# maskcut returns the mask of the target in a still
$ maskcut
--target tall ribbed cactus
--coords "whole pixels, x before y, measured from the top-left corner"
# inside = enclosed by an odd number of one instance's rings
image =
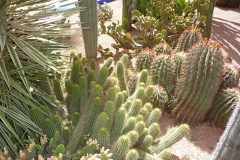
[[[97,56],[98,37],[98,24],[97,5],[97,1],[95,0],[79,0],[79,6],[87,7],[85,9],[85,10],[80,12],[80,20],[82,23],[82,28],[84,42],[85,52],[87,58],[96,58]]]
[[[176,90],[175,91],[175,95],[177,99],[177,106],[173,110],[174,115],[176,115],[177,119],[183,122],[183,121],[188,122],[193,124],[197,124],[203,121],[213,102],[215,96],[218,90],[220,84],[223,62],[222,53],[218,46],[206,41],[202,43],[199,43],[192,48],[187,55],[185,62],[184,62],[180,77],[177,82]]]
[[[239,149],[240,141],[240,104],[239,99],[234,110],[226,126],[226,128],[219,141],[213,153],[213,157],[212,160],[235,160],[239,159],[240,155],[240,147]]]

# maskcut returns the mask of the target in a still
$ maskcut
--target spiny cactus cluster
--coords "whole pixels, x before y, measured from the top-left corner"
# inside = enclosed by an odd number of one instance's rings
[[[86,59],[80,55],[72,55],[72,59],[71,70],[67,70],[66,73],[56,77],[53,81],[53,88],[54,97],[58,102],[57,108],[50,108],[46,106],[42,106],[42,110],[46,115],[36,109],[32,109],[30,113],[32,119],[37,125],[42,127],[47,137],[52,137],[49,142],[45,142],[45,138],[40,138],[40,142],[29,141],[29,147],[21,151],[22,159],[30,159],[39,157],[48,158],[52,156],[58,157],[58,159],[91,159],[98,158],[119,160],[124,159],[137,159],[141,157],[141,159],[166,159],[170,157],[170,153],[166,149],[179,140],[189,131],[188,125],[184,124],[178,127],[172,129],[164,136],[160,138],[160,129],[158,123],[162,111],[158,108],[153,108],[151,101],[153,96],[159,97],[155,90],[155,86],[147,84],[148,78],[148,71],[144,70],[138,73],[135,88],[131,95],[128,90],[129,86],[127,80],[129,75],[126,66],[128,59],[128,55],[123,55],[114,68],[111,65],[114,59],[108,58],[98,72],[96,61],[92,60],[89,68],[85,66]],[[41,81],[48,85],[46,76]],[[63,107],[65,112],[58,111]],[[159,101],[159,105],[165,105]],[[157,92],[161,92],[160,87]]]
[[[210,42],[210,40],[203,40],[199,31],[193,28],[190,28],[183,32],[183,33],[180,37],[176,46],[171,52],[156,53],[158,50],[149,50],[149,54],[153,55],[154,59],[151,64],[149,60],[146,66],[146,61],[142,58],[145,53],[146,56],[146,50],[138,55],[136,66],[136,70],[140,71],[142,68],[150,70],[150,81],[147,83],[154,85],[158,84],[166,90],[168,98],[167,105],[179,121],[197,124],[207,119],[208,119],[219,126],[224,126],[224,125],[229,117],[235,103],[239,95],[237,87],[239,80],[239,72],[234,65],[227,61],[219,44],[215,42]],[[149,66],[151,67],[144,67]]]

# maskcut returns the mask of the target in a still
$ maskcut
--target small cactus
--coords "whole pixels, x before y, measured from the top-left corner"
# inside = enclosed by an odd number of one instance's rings
[[[152,53],[154,52],[148,49],[146,49],[142,51],[138,54],[136,61],[136,64],[135,65],[136,71],[141,71],[143,69],[149,69],[151,64],[154,59],[155,55],[156,54]]]
[[[218,125],[216,126],[224,127],[234,108],[234,106],[237,101],[239,97],[239,90],[236,88],[231,88],[233,89],[228,88],[223,90],[219,93],[215,99],[215,100],[212,106],[214,107],[212,112],[210,116],[210,120],[212,120],[214,124]]]

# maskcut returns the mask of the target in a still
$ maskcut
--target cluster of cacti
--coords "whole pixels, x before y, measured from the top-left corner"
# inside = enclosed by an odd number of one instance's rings
[[[58,108],[49,108],[42,105],[42,109],[46,115],[42,114],[38,109],[32,109],[30,113],[33,121],[38,125],[42,127],[47,137],[53,137],[45,147],[39,147],[39,145],[33,144],[34,152],[29,153],[29,148],[23,151],[27,155],[31,155],[31,159],[41,155],[45,158],[53,156],[59,156],[63,158],[72,158],[77,157],[83,159],[105,157],[103,158],[117,160],[124,159],[137,159],[140,157],[144,159],[165,159],[170,156],[169,151],[164,150],[182,138],[187,133],[189,129],[188,125],[182,125],[173,129],[163,137],[159,139],[160,131],[158,123],[161,113],[160,108],[154,108],[150,102],[155,97],[157,104],[162,106],[166,103],[166,92],[159,86],[157,92],[155,86],[147,84],[149,76],[147,70],[143,70],[137,74],[135,86],[131,94],[129,91],[129,85],[127,81],[131,73],[125,67],[128,60],[128,56],[124,54],[115,67],[111,66],[113,59],[111,58],[107,59],[103,66],[97,72],[97,64],[95,60],[91,61],[90,70],[85,65],[86,59],[79,54],[72,57],[71,71],[67,70],[62,79],[53,79],[55,97],[63,107],[66,112],[59,114]],[[165,97],[159,98],[165,94]],[[100,149],[104,147],[105,151]]]
[[[152,16],[159,20],[157,25],[157,29],[166,31],[166,34],[164,38],[167,42],[173,44],[177,39],[182,32],[187,28],[191,26],[200,27],[204,31],[208,30],[209,26],[208,21],[208,16],[213,9],[213,5],[209,0],[195,1],[191,1],[169,0],[160,0],[162,1],[148,0],[147,2],[144,0],[139,0],[138,7],[138,11],[139,11],[146,17],[149,11],[152,13]]]
[[[216,0],[216,5],[224,7],[238,7],[240,4],[239,0]]]
[[[119,23],[119,21],[115,22],[111,22],[113,23],[107,27],[104,25],[105,21],[101,20],[100,23],[101,29],[101,33],[106,34],[113,38],[115,41],[115,45],[113,42],[112,47],[117,51],[121,48],[132,49],[136,48],[136,46],[135,41],[134,41],[132,36],[124,29],[128,22],[125,18],[124,20],[123,18],[122,23]]]
[[[167,105],[179,121],[184,122],[188,122],[192,124],[198,124],[207,118],[217,125],[223,127],[229,117],[235,103],[239,96],[238,92],[234,87],[238,87],[239,77],[239,72],[234,65],[227,61],[224,57],[220,44],[215,42],[210,42],[210,40],[203,40],[199,31],[193,28],[190,28],[183,32],[179,39],[177,44],[170,54],[163,51],[163,54],[156,53],[156,50],[149,50],[150,54],[154,55],[155,59],[146,67],[145,63],[139,63],[144,62],[141,54],[137,57],[136,70],[140,72],[142,68],[150,68],[150,80],[148,83],[153,84],[157,84],[166,90],[168,98],[167,99]],[[152,104],[156,103],[154,99],[152,99]],[[162,111],[165,107],[161,107]]]

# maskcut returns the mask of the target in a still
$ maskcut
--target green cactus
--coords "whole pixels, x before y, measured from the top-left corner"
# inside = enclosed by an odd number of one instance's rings
[[[74,63],[73,64],[71,71],[71,78],[70,78],[73,84],[78,84],[79,82],[79,77],[80,67],[80,63],[81,62],[77,61]]]
[[[118,84],[121,89],[122,90],[126,90],[126,79],[125,75],[126,77],[125,72],[125,68],[123,62],[119,61],[117,64],[117,75],[119,82],[118,80]]]
[[[180,77],[180,73],[181,71],[182,65],[186,57],[186,53],[184,52],[178,52],[174,54],[173,57],[174,61],[176,65],[176,72],[175,70],[176,76],[176,80]]]
[[[189,128],[189,126],[185,124],[184,124],[180,126],[179,127],[174,129],[173,127],[173,131],[170,130],[165,136],[161,137],[161,138],[158,143],[154,144],[148,148],[150,152],[150,153],[154,154],[152,153],[158,154],[163,150],[167,148],[173,144],[177,141],[181,139],[187,132],[188,134]]]
[[[137,55],[135,66],[136,70],[136,71],[140,71],[144,69],[149,69],[152,62],[153,62],[155,55],[151,50],[147,49],[143,50]]]
[[[84,1],[79,1],[79,6],[87,7],[86,8],[85,10],[81,12],[80,17],[81,25],[83,29],[82,30],[84,42],[85,46],[84,44],[85,50],[86,58],[96,58],[97,56],[98,37],[98,22],[97,5],[97,1],[93,0],[82,0]],[[87,45],[90,44],[92,45]]]
[[[237,68],[233,64],[227,63],[226,63],[223,68],[222,78],[220,86],[220,89],[229,88],[237,87],[239,83],[239,72]]]
[[[155,85],[154,88],[154,92],[151,97],[150,100],[150,101],[153,105],[155,107],[160,108],[163,112],[165,109],[166,104],[168,101],[168,96],[166,92],[163,87],[159,85]]]
[[[40,89],[46,93],[46,94],[51,95],[52,93],[51,89],[47,75],[43,74],[41,74],[37,77],[39,77],[39,81]]]
[[[239,97],[239,92],[238,88],[228,88],[223,90],[216,96],[214,103],[213,101],[213,107],[214,107],[212,112],[210,116],[210,120],[212,120],[214,124],[221,127],[225,127],[225,125],[229,118],[234,108],[234,106],[237,101]]]
[[[108,148],[109,144],[109,137],[110,137],[109,133],[107,129],[103,127],[104,128],[100,128],[98,131],[98,135],[97,136],[98,143],[101,149],[103,146],[104,148]]]
[[[115,120],[115,123],[112,129],[110,141],[112,144],[115,140],[119,139],[118,138],[121,134],[124,124],[126,111],[125,109],[121,107],[121,108],[118,109]]]
[[[213,153],[213,157],[212,160],[226,160],[224,159],[233,160],[237,160],[239,157],[240,156],[239,151],[239,136],[240,130],[239,132],[240,125],[239,120],[240,122],[240,108],[239,101],[238,101],[234,110],[226,126],[225,130],[220,138],[218,143]]]
[[[111,157],[113,158],[111,159],[117,160],[121,160],[124,156],[128,149],[130,145],[130,141],[128,137],[129,136],[122,135],[124,136],[119,137],[118,141],[112,146],[111,154],[112,153],[113,153]]]
[[[85,133],[88,134],[90,133],[94,124],[96,120],[96,118],[101,111],[102,105],[102,99],[99,97],[95,97],[92,105],[92,109],[90,108],[89,108],[91,112],[90,113],[88,123],[85,129]]]
[[[104,112],[103,112],[99,114],[93,127],[91,137],[92,139],[96,139],[97,137],[98,132],[100,128],[107,127],[108,119],[108,117],[106,113]]]
[[[213,44],[209,44],[209,42],[203,42],[205,43],[200,43],[196,45],[190,50],[183,67],[183,73],[178,80],[176,88],[175,93],[177,100],[177,106],[173,110],[174,115],[176,115],[177,119],[182,122],[184,121],[188,122],[192,124],[198,124],[204,120],[207,113],[210,109],[215,96],[218,90],[220,83],[221,75],[222,71],[223,61],[222,53],[218,47]]]
[[[106,128],[109,130],[111,129],[113,123],[115,111],[115,106],[113,101],[107,101],[105,105],[104,111],[107,113],[108,117],[108,124]]]
[[[132,104],[129,109],[127,115],[128,113],[128,117],[139,115],[137,114],[139,113],[142,106],[142,101],[140,99],[136,99],[134,100],[133,100]]]
[[[69,112],[70,116],[73,116],[74,114],[74,112],[78,112],[79,110],[79,103],[80,93],[80,89],[79,85],[75,85],[74,84],[71,98]]]
[[[171,152],[167,149],[164,150],[160,153],[157,155],[157,157],[162,159],[165,160],[169,160],[171,157]]]
[[[46,133],[47,136],[49,137],[53,137],[56,131],[56,129],[53,121],[49,118],[45,118],[44,121],[44,129]]]
[[[126,156],[126,160],[135,160],[139,158],[139,155],[137,151],[138,150],[132,149],[129,151],[128,152]]]
[[[102,67],[98,76],[96,80],[96,83],[102,86],[105,82],[108,76],[108,68],[106,67]]]
[[[176,72],[175,74],[176,68],[176,66],[172,57],[167,55],[159,55],[153,62],[151,66],[150,72],[150,76],[151,74],[153,84],[158,84],[163,86],[166,90],[168,94],[171,94],[175,86],[175,78]]]
[[[55,156],[59,156],[60,152],[62,155],[65,151],[65,146],[62,144],[61,144],[57,146],[52,155]]]
[[[186,29],[181,35],[178,40],[176,47],[174,48],[174,52],[179,52],[183,51],[185,52],[189,50],[193,45],[194,47],[194,44],[198,44],[197,43],[202,41],[202,35],[198,29],[192,28],[188,28],[190,29]]]
[[[69,76],[62,76],[59,81],[63,82],[62,90],[64,95],[66,94],[68,98],[63,99],[62,106],[74,106],[59,113],[60,108],[51,110],[47,107],[43,108],[44,112],[54,117],[53,120],[43,114],[41,115],[32,108],[31,115],[40,126],[44,126],[44,131],[50,139],[49,143],[37,146],[39,149],[34,149],[31,155],[36,156],[39,152],[46,158],[53,156],[56,158],[85,158],[128,159],[140,156],[139,151],[141,148],[141,154],[145,154],[148,157],[154,157],[150,152],[148,148],[152,146],[153,142],[156,143],[159,136],[160,129],[157,123],[160,117],[161,112],[157,107],[155,110],[148,100],[153,92],[153,85],[147,85],[148,78],[148,71],[144,70],[138,74],[138,79],[136,85],[136,94],[132,95],[126,90],[122,90],[118,85],[121,78],[116,77],[119,73],[116,65],[111,75],[107,75],[105,83],[97,83],[99,76],[92,76],[88,79],[89,72],[88,69],[79,69],[79,74],[78,83],[74,84],[69,78]],[[113,86],[103,87],[107,82],[109,77],[117,82]],[[121,62],[123,68],[127,64],[125,55]],[[101,75],[97,70],[90,70],[92,75]],[[108,152],[98,148],[103,147],[110,150],[111,156]],[[76,56],[73,63],[77,63],[80,57]],[[107,71],[110,64],[101,69]],[[62,105],[58,101],[57,107]],[[28,153],[25,149],[24,153]],[[124,70],[124,75],[126,74]]]
[[[122,133],[123,134],[127,133],[133,129],[134,129],[134,128],[136,124],[136,118],[134,117],[129,117],[126,122],[123,128]]]
[[[56,99],[61,102],[64,102],[64,99],[62,90],[60,82],[58,79],[56,79],[53,81],[54,87],[54,92],[56,96]]]
[[[161,116],[161,110],[158,108],[156,108],[153,110],[152,111],[150,114],[146,123],[147,128],[148,127],[152,124],[159,121],[159,120]]]
[[[130,141],[130,146],[134,146],[134,144],[138,141],[138,137],[139,135],[137,134],[139,133],[133,130],[129,132],[128,131],[127,135]]]

